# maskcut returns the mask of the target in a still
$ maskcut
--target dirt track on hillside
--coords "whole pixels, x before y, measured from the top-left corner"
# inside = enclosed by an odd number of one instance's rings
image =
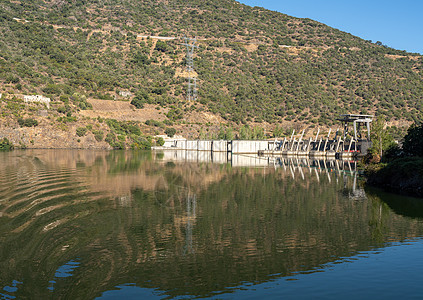
[[[169,109],[150,104],[145,104],[144,108],[140,109],[136,109],[127,101],[100,100],[94,99],[88,99],[88,102],[93,105],[93,110],[85,110],[79,112],[81,116],[93,118],[115,119],[119,121],[136,121],[142,123],[149,120],[163,121],[167,119],[166,114]],[[177,131],[181,135],[192,138],[197,138],[200,131],[205,130],[204,125],[206,124],[210,124],[207,131],[212,132],[217,132],[219,126],[226,122],[220,116],[204,111],[194,111],[184,113],[183,121],[186,121],[181,124],[176,124],[173,126]],[[163,129],[148,126],[142,130],[147,134],[154,135],[159,133],[163,134]]]
[[[144,122],[147,120],[152,119],[162,121],[166,119],[165,113],[167,113],[168,109],[161,108],[158,110],[155,105],[146,104],[143,109],[137,109],[128,102],[124,101],[103,100],[89,99],[88,98],[88,102],[93,105],[93,110],[89,110],[79,111],[82,116],[93,118],[102,117],[100,118],[115,119],[121,121],[135,121]]]
[[[88,110],[80,111],[80,115],[92,118],[102,117],[100,118],[115,119],[121,121],[135,121],[144,122],[147,120],[151,119],[159,121],[164,121],[166,118],[165,114],[168,112],[169,108],[163,108],[150,104],[145,104],[144,109],[137,109],[128,102],[126,101],[100,100],[94,99],[88,99],[88,102],[93,105],[93,110]],[[205,124],[203,123],[219,124],[225,121],[219,116],[206,112],[191,112],[184,115],[184,120],[190,123],[198,123]]]

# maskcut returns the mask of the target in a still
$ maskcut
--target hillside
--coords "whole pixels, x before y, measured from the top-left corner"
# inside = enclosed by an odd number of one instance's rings
[[[93,118],[100,115],[87,114],[81,115],[80,111],[92,108],[87,99],[129,101],[135,99],[142,105],[151,105],[164,115],[156,121],[165,122],[163,127],[145,124],[148,133],[163,133],[165,126],[173,126],[194,137],[201,134],[200,129],[215,133],[219,126],[228,124],[236,129],[245,124],[262,127],[270,133],[277,123],[285,128],[302,127],[332,126],[336,116],[342,113],[369,113],[383,116],[393,125],[404,126],[412,122],[423,121],[423,56],[386,47],[380,42],[366,41],[309,19],[300,19],[256,7],[250,7],[231,0],[200,1],[196,0],[178,1],[95,0],[9,1],[0,0],[0,13],[2,36],[0,43],[0,91],[3,95],[1,108],[11,123],[19,117],[39,116],[29,109],[18,110],[14,118],[9,110],[12,101],[19,101],[21,95],[40,94],[51,98],[53,102],[49,114],[56,119],[63,113],[74,115],[77,123],[83,118]],[[194,54],[194,63],[199,82],[198,103],[185,101],[186,85],[184,35],[198,38],[198,47]],[[119,111],[109,117],[119,119]],[[150,36],[163,37],[167,39],[150,38]],[[58,122],[50,122],[54,129]],[[207,114],[208,118],[195,116]],[[139,122],[147,119],[141,116]]]

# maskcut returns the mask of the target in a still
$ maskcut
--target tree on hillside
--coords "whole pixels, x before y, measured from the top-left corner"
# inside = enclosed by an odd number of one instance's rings
[[[176,134],[176,129],[171,127],[165,129],[165,134],[171,138]]]
[[[418,156],[423,157],[423,124],[418,125],[414,124],[409,127],[409,128],[405,137],[404,138],[403,146],[403,150],[407,155],[414,156]]]
[[[371,134],[372,146],[370,150],[371,155],[376,161],[380,161],[382,157],[384,152],[392,146],[395,142],[392,136],[386,128],[386,124],[385,120],[383,116],[378,116],[374,122],[372,122],[372,130]]]
[[[158,40],[156,44],[155,49],[156,50],[163,52],[167,52],[169,49],[169,48],[166,42],[159,40]]]

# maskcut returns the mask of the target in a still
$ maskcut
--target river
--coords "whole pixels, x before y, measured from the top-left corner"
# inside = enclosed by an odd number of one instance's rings
[[[176,151],[159,152],[64,150],[26,150],[0,153],[0,299],[183,299],[192,298],[243,299],[247,298],[300,299],[319,298],[323,299],[390,298],[420,298],[423,278],[423,200],[389,194],[362,187],[356,171],[356,163],[345,161],[312,161],[304,159],[286,159]]]

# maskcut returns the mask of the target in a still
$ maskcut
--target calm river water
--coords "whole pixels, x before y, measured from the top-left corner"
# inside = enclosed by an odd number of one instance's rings
[[[420,298],[423,291],[423,200],[402,197],[362,188],[357,180],[354,163],[335,161],[285,160],[240,156],[227,157],[220,154],[173,152],[166,153],[118,151],[27,150],[0,153],[0,299],[175,299],[198,298],[230,299],[259,298],[290,299]]]

